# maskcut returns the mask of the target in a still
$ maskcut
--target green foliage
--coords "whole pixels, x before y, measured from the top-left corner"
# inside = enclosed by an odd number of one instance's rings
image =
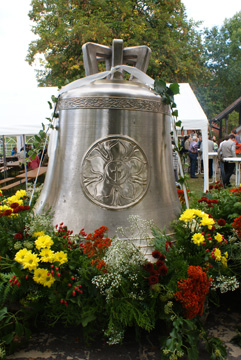
[[[174,101],[174,95],[179,94],[179,85],[176,83],[170,84],[168,87],[164,81],[157,78],[156,77],[154,84],[154,89],[162,98],[163,103],[169,105],[170,105],[171,109],[175,108],[176,106],[175,102]],[[174,114],[173,112],[174,117],[175,116],[178,116],[178,113],[176,109]],[[179,123],[177,123],[176,126],[179,126]]]
[[[201,335],[201,337],[205,340],[206,348],[210,355],[210,360],[226,360],[227,358],[227,354],[226,347],[219,338],[215,337],[210,337],[204,330]]]
[[[183,82],[189,79],[201,79],[203,67],[201,35],[196,31],[197,24],[187,21],[184,7],[181,2],[173,1],[166,2],[150,0],[142,2],[135,0],[109,0],[87,1],[72,0],[67,3],[63,0],[32,0],[31,4],[32,8],[28,15],[34,24],[32,29],[39,39],[30,42],[27,60],[31,65],[39,54],[44,70],[38,71],[38,80],[40,85],[49,86],[61,86],[84,76],[83,62],[81,48],[84,43],[91,42],[111,46],[113,38],[123,39],[125,47],[141,45],[146,45],[150,47],[152,52],[148,74],[154,78],[160,74],[167,81],[179,81]],[[99,70],[104,71],[102,63]]]
[[[162,353],[165,360],[170,359],[175,359],[182,358],[187,351],[187,356],[188,360],[197,360],[199,357],[198,345],[199,343],[199,336],[200,330],[198,326],[196,325],[194,321],[173,315],[172,328],[171,332],[169,333],[169,337],[163,345]]]
[[[201,86],[197,83],[197,95],[209,119],[213,118],[227,107],[233,102],[240,97],[241,65],[240,31],[241,21],[241,12],[237,12],[232,18],[225,20],[223,26],[219,27],[216,26],[210,29],[206,29],[204,36],[204,44],[206,51],[206,66],[210,71],[210,77],[208,81]],[[238,123],[234,127],[238,127]]]

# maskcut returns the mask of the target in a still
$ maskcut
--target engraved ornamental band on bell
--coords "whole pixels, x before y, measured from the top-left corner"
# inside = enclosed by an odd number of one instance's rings
[[[53,213],[53,224],[62,222],[77,234],[82,227],[88,233],[103,225],[109,228],[108,236],[113,236],[118,226],[129,227],[129,215],[136,215],[145,220],[152,220],[160,228],[166,227],[180,215],[180,203],[177,195],[172,158],[171,137],[171,115],[169,106],[163,104],[160,96],[156,94],[146,79],[151,79],[146,74],[150,56],[150,48],[143,46],[123,48],[123,40],[114,40],[111,47],[90,43],[83,45],[83,56],[86,73],[86,77],[70,84],[61,89],[57,105],[58,116],[56,129],[52,131],[48,148],[49,158],[48,168],[42,192],[35,207],[35,213],[44,213],[50,209]],[[98,73],[98,61],[104,61],[106,65],[106,72]]]

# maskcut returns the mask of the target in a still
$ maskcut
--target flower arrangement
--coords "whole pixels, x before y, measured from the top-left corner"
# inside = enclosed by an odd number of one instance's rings
[[[25,309],[28,308],[28,318],[31,322],[49,324],[81,325],[87,333],[103,334],[109,344],[117,344],[123,340],[127,328],[131,327],[148,332],[153,331],[160,326],[171,330],[164,334],[165,340],[162,347],[162,359],[179,359],[186,353],[189,359],[198,359],[198,345],[197,340],[202,334],[212,354],[217,350],[221,356],[211,357],[215,359],[224,359],[225,351],[222,344],[211,340],[205,333],[201,320],[208,301],[213,295],[236,291],[239,287],[239,280],[241,272],[237,253],[241,256],[240,235],[240,191],[229,191],[218,186],[201,198],[192,209],[185,209],[177,220],[172,223],[173,235],[169,235],[155,227],[153,223],[132,216],[132,225],[128,231],[122,231],[122,238],[116,237],[111,239],[107,236],[108,228],[103,226],[88,235],[82,228],[78,234],[74,234],[62,223],[53,227],[51,213],[44,216],[34,214],[29,206],[27,192],[21,191],[6,199],[0,191],[0,243],[1,247],[0,274],[0,346],[2,353],[12,351],[17,344],[13,341],[16,335],[21,339],[29,333]],[[153,248],[152,255],[147,259],[137,246],[128,239],[127,233],[135,234],[138,230],[141,238],[152,242]],[[227,213],[225,201],[228,205],[233,204],[234,213]],[[19,308],[16,313],[13,304]],[[8,321],[15,316],[15,321]]]

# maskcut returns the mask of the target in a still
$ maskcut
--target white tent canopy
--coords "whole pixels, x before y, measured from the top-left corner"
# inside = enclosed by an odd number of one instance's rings
[[[203,152],[204,179],[204,192],[209,189],[208,166],[208,120],[193,91],[188,83],[180,83],[180,94],[175,96],[175,102],[177,106],[178,114],[178,120],[181,120],[182,124],[181,125],[184,130],[200,130],[201,134],[202,134]]]
[[[41,124],[43,123],[48,124],[47,117],[51,118],[53,111],[49,108],[48,101],[51,101],[51,95],[58,96],[58,92],[56,87],[35,88],[25,88],[21,89],[16,87],[11,92],[3,91],[0,92],[0,105],[1,111],[0,132],[0,136],[3,135],[9,136],[14,135],[22,135],[37,134],[42,128]],[[207,144],[208,134],[208,120],[189,84],[187,83],[180,84],[180,94],[175,96],[175,101],[177,105],[178,113],[178,120],[181,120],[184,130],[200,130],[202,134],[203,146],[204,180],[204,191],[208,190],[208,148]]]
[[[46,124],[50,123],[45,118],[51,118],[53,112],[50,108],[48,102],[49,100],[51,103],[51,95],[57,96],[57,87],[46,87],[42,88],[38,87],[34,88],[23,88],[19,87],[11,90],[0,90],[0,97],[1,118],[0,125],[0,136],[3,135],[9,136],[14,135],[23,135],[37,134],[42,128],[42,123]]]

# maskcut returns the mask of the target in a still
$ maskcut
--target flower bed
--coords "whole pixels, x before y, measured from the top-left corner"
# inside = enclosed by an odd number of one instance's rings
[[[160,349],[162,359],[178,359],[185,355],[192,360],[198,359],[198,344],[201,337],[204,341],[212,359],[225,359],[226,353],[225,348],[219,339],[209,337],[203,327],[203,318],[208,308],[208,304],[217,303],[223,293],[239,291],[241,270],[240,262],[241,254],[240,236],[241,232],[241,188],[223,189],[219,183],[189,209],[184,209],[178,220],[172,223],[173,235],[169,236],[152,224],[153,244],[152,261],[146,259],[140,249],[130,241],[117,238],[108,238],[108,230],[104,225],[90,234],[85,234],[84,228],[76,235],[62,223],[52,227],[51,222],[51,214],[34,215],[28,204],[28,197],[25,191],[18,191],[14,196],[6,198],[0,191],[0,243],[1,249],[0,272],[0,358],[4,358],[6,353],[13,352],[19,343],[23,342],[36,327],[59,324],[81,327],[83,336],[98,334],[106,338],[107,343],[114,345],[122,341],[128,328],[132,327],[147,332],[156,331],[161,328],[168,329],[161,334]]]

